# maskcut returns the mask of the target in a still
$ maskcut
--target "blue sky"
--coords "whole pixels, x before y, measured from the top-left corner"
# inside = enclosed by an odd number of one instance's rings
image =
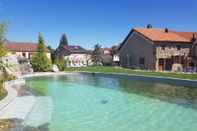
[[[86,48],[91,48],[98,43],[106,47],[120,43],[126,36],[133,27],[144,27],[149,23],[158,28],[167,27],[171,29],[185,31],[197,31],[197,0],[0,0],[0,20],[8,22],[9,26],[7,36],[8,39],[14,41],[29,41],[36,42],[37,40],[38,32],[42,32],[45,38],[45,41],[54,48],[59,44],[59,40],[62,33],[66,33],[70,44],[80,45]]]

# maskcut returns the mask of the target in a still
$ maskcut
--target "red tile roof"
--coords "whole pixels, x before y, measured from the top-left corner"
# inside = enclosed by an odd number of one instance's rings
[[[196,44],[197,42],[197,32],[180,32],[176,31],[168,30],[168,32],[165,31],[165,29],[148,28],[135,28],[130,31],[130,32],[121,44],[120,43],[119,49],[119,51],[122,47],[127,41],[133,32],[136,32],[142,35],[146,38],[152,41],[156,44],[158,42],[168,42],[177,43],[177,42],[181,43],[185,43],[192,44],[192,40],[193,36],[194,35],[196,39]]]
[[[173,32],[189,40],[191,40],[193,37],[194,34],[195,38],[197,38],[197,32],[177,32],[175,31]]]
[[[37,43],[25,42],[13,42],[7,41],[5,45],[6,48],[11,51],[24,52],[37,52],[37,48],[38,44]],[[45,49],[46,52],[50,52],[48,48]]]
[[[188,43],[186,42],[191,42],[191,37],[192,39],[193,34],[197,34],[197,32],[181,32],[171,31],[165,32],[165,29],[158,29],[152,28],[150,29],[146,28],[136,28],[133,30],[143,35],[149,39],[155,42],[184,42]]]

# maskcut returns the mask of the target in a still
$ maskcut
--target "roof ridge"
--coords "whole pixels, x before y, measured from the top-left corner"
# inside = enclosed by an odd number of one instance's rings
[[[197,32],[191,31],[175,31],[173,32],[184,33],[197,33]]]

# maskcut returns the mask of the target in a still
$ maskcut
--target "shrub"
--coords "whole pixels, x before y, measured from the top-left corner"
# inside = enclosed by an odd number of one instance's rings
[[[0,79],[0,100],[4,98],[5,97],[7,93],[5,89],[3,87],[3,83],[6,81],[8,81],[16,79],[16,77],[12,75],[8,75],[8,74],[4,72],[5,73],[1,74]]]
[[[47,58],[46,54],[42,53],[38,53],[34,56],[33,57],[31,61],[31,64],[34,71],[38,72],[42,72],[43,71],[44,72],[52,70],[51,69],[51,61]]]
[[[56,64],[57,65],[60,71],[64,71],[66,69],[68,62],[68,60],[66,59],[62,59],[58,61],[57,59]]]

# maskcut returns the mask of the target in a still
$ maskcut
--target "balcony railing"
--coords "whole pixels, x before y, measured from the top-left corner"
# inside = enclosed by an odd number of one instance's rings
[[[163,48],[160,47],[156,48],[156,57],[159,58],[171,58],[173,56],[189,56],[190,52],[190,49],[188,48],[182,48],[179,50],[176,48],[167,48],[169,47]]]

